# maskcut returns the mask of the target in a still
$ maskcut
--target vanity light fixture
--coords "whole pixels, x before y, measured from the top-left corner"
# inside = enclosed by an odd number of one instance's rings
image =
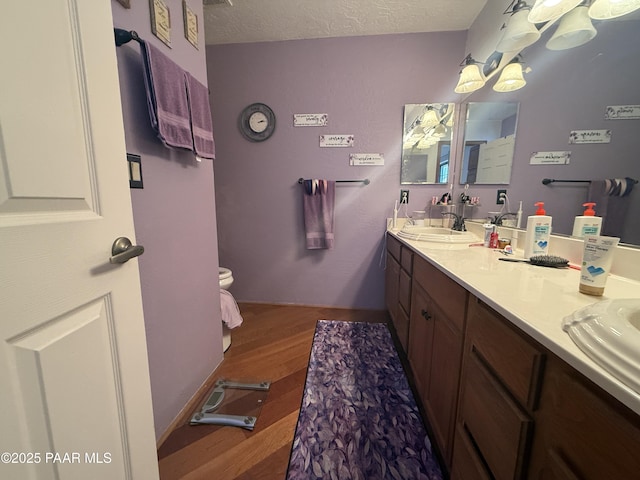
[[[589,16],[594,19],[599,20],[603,20],[615,18],[628,14],[640,8],[640,0],[595,0],[589,9]]]
[[[526,1],[519,1],[513,0],[503,14],[511,13],[511,16],[506,24],[501,38],[496,47],[497,52],[507,52],[518,51],[532,44],[540,38],[541,34],[534,24],[529,21],[528,18],[531,8]]]
[[[596,36],[597,32],[593,25],[588,13],[590,0],[583,2],[561,18],[557,28],[553,35],[546,44],[546,47],[551,50],[563,50],[573,48],[585,44]]]
[[[501,73],[499,78],[493,87],[493,90],[499,92],[509,92],[517,90],[525,86],[527,81],[524,79],[523,72],[529,73],[532,70],[528,67],[523,71],[522,57],[518,54],[509,64],[505,66]]]
[[[543,23],[548,21],[557,19],[577,6],[583,0],[537,0],[528,15],[528,20],[532,23]]]
[[[485,83],[485,79],[482,75],[478,66],[483,62],[478,62],[472,58],[471,54],[469,54],[460,65],[465,67],[461,71],[459,80],[454,90],[455,93],[470,93],[483,87]]]

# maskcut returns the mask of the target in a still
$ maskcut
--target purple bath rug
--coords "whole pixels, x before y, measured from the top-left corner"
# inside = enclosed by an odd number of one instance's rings
[[[389,330],[385,324],[320,320],[316,326],[300,413],[296,429],[287,475],[288,480],[328,479],[335,480],[368,480],[379,479],[402,480],[439,480],[443,477],[415,401],[393,343]]]

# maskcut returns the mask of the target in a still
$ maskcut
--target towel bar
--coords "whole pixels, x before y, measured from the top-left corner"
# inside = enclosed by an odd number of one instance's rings
[[[551,183],[591,183],[591,180],[562,180],[546,178],[542,180],[542,184],[547,185]],[[638,180],[632,179],[627,179],[629,180],[636,184],[638,183]]]
[[[114,29],[115,43],[118,47],[132,40],[134,40],[140,43],[141,39],[136,31],[128,31],[123,29],[115,28]]]
[[[364,179],[360,180],[336,180],[336,183],[362,183],[367,186],[370,182],[370,180],[368,179]],[[304,182],[304,177],[303,179],[302,177],[298,179],[298,183],[301,184]]]

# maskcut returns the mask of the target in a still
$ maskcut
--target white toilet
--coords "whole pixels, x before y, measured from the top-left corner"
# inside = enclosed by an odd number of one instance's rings
[[[220,288],[228,290],[234,281],[231,269],[220,267],[219,270],[219,282]],[[223,351],[226,352],[231,344],[231,328],[230,330],[223,321],[222,327],[223,331]]]

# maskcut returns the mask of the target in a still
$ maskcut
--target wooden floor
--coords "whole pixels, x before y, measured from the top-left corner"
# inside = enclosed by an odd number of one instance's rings
[[[167,438],[158,451],[161,480],[184,479],[201,479],[284,480],[302,398],[303,390],[316,321],[320,319],[353,321],[388,322],[387,311],[356,310],[260,304],[239,304],[245,323],[232,331],[232,343],[214,377],[231,379],[270,380],[272,384],[253,431],[232,427],[201,425],[187,426],[191,411]],[[208,392],[203,395],[202,402],[208,396]]]

